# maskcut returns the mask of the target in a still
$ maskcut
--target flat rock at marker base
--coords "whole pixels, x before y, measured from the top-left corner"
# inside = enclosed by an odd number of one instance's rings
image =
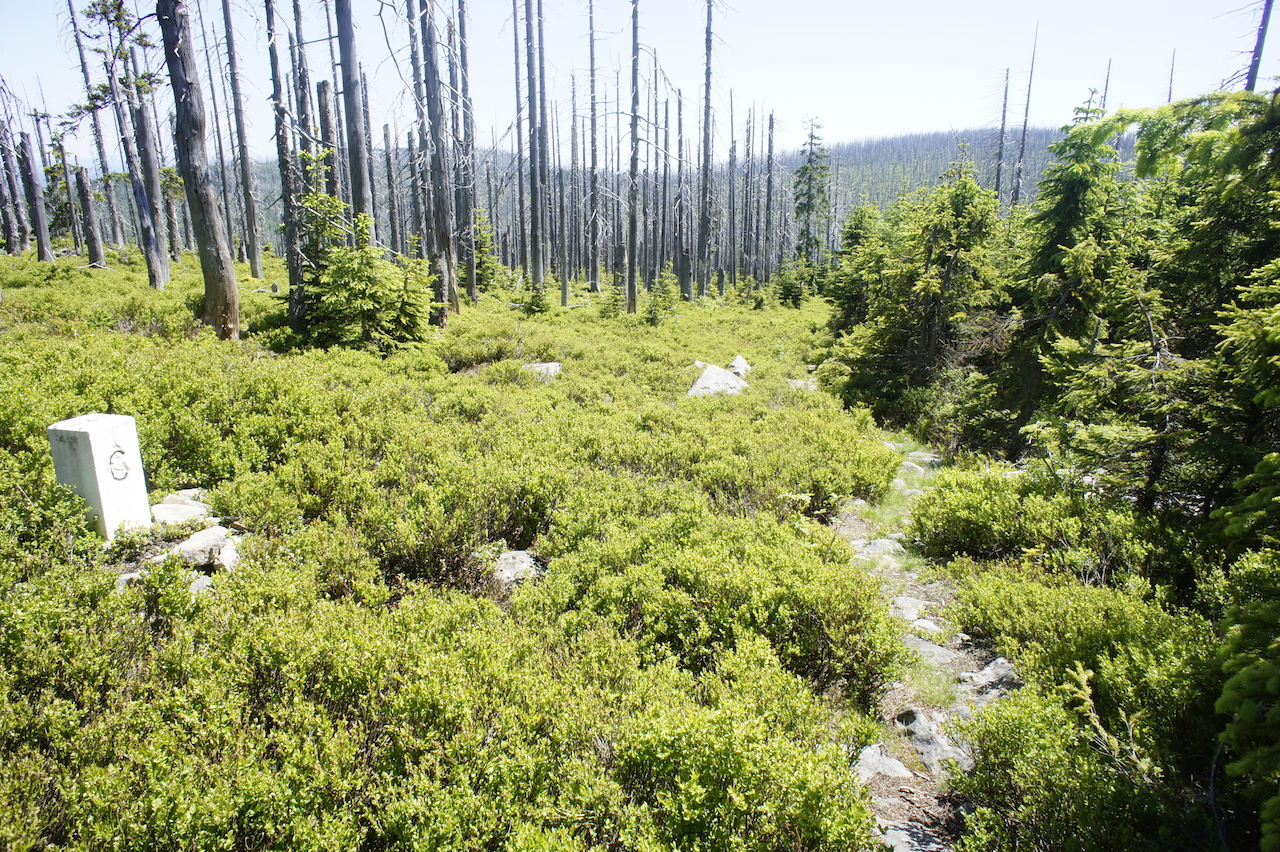
[[[861,783],[866,783],[877,775],[893,778],[913,778],[913,773],[900,761],[886,754],[880,744],[876,743],[865,747],[860,752],[855,765],[855,770]]]
[[[936,606],[933,602],[909,596],[899,596],[893,600],[890,610],[893,615],[908,621],[913,621],[919,618],[922,610]]]
[[[151,507],[153,522],[157,524],[177,524],[196,519],[202,519],[209,516],[211,511],[207,505],[191,503],[161,503]]]
[[[235,546],[226,527],[214,526],[196,533],[176,546],[167,554],[157,557],[156,561],[161,561],[169,555],[179,555],[189,566],[198,567],[217,565],[226,568],[222,561],[230,561],[230,557],[235,553]],[[228,550],[227,557],[223,557],[223,550]]]
[[[739,377],[744,377],[752,368],[751,366],[742,355],[737,355],[729,365],[728,370]]]
[[[522,583],[529,580],[536,580],[546,572],[545,565],[535,555],[527,550],[503,552],[499,557],[493,574],[494,582],[500,592],[509,593]]]
[[[545,383],[550,381],[562,373],[562,364],[559,362],[540,362],[526,364],[525,368],[535,373],[539,381]]]
[[[749,386],[742,378],[722,368],[714,365],[707,365],[699,378],[688,392],[686,396],[697,397],[725,394],[732,395],[740,393]]]

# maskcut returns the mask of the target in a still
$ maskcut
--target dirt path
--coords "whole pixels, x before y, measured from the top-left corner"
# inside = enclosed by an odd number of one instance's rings
[[[885,844],[898,852],[950,852],[962,826],[965,803],[942,789],[948,772],[969,770],[973,762],[952,731],[954,721],[966,718],[1019,684],[1009,662],[974,643],[943,618],[944,611],[954,595],[954,584],[932,571],[904,546],[912,502],[928,488],[940,459],[926,452],[909,452],[889,495],[875,507],[856,500],[834,522],[835,531],[853,544],[856,560],[878,578],[891,613],[904,621],[903,641],[916,658],[902,681],[892,684],[881,702],[880,715],[886,729],[880,743],[864,748],[855,767],[868,788]]]

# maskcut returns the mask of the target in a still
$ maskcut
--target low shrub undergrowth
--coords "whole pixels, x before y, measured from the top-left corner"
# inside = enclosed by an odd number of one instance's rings
[[[0,847],[97,849],[753,849],[871,849],[872,821],[849,759],[876,734],[864,714],[898,666],[891,625],[872,581],[849,570],[849,554],[816,524],[849,497],[873,498],[887,487],[899,460],[876,439],[866,414],[843,412],[831,398],[793,388],[817,313],[679,304],[653,326],[639,318],[553,309],[531,318],[490,296],[420,342],[369,352],[336,348],[277,353],[253,339],[220,343],[191,320],[199,282],[184,261],[166,293],[151,292],[137,263],[99,272],[17,260],[0,269],[0,712]],[[214,593],[192,597],[184,570],[170,561],[124,593],[77,500],[54,482],[44,431],[52,422],[92,411],[136,416],[152,499],[181,487],[204,487],[218,515],[247,529],[240,569],[215,577]],[[753,363],[749,392],[730,400],[685,399],[698,359],[725,364],[738,353]],[[550,564],[547,577],[494,600],[487,577],[499,551],[531,548]],[[245,290],[245,328],[272,327],[279,299]],[[561,376],[543,383],[524,363],[562,361]]]

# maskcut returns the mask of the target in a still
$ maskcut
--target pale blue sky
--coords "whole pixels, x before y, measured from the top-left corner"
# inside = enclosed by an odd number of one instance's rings
[[[1031,123],[1056,126],[1066,123],[1092,87],[1102,89],[1108,61],[1112,62],[1109,106],[1142,106],[1165,102],[1172,54],[1177,52],[1173,83],[1175,99],[1214,89],[1248,63],[1259,3],[1242,0],[1021,0],[883,2],[744,0],[718,0],[715,14],[714,91],[719,156],[727,152],[728,91],[733,88],[739,134],[749,105],[777,112],[780,149],[798,147],[808,118],[818,119],[828,142],[912,132],[998,125],[1004,71],[1012,71],[1010,125],[1020,124],[1033,36],[1039,25],[1039,51],[1031,100]],[[0,73],[17,94],[38,103],[42,89],[50,112],[59,112],[80,96],[80,77],[66,23],[65,0],[0,0]],[[514,113],[510,0],[469,0],[473,99],[481,144],[506,132]],[[640,0],[641,41],[657,54],[670,85],[683,89],[689,135],[700,110],[705,6],[698,0]],[[358,47],[372,84],[373,122],[406,125],[413,112],[388,54],[385,21],[392,47],[407,55],[401,0],[355,0]],[[579,111],[586,113],[587,27],[586,0],[544,0],[552,96],[568,116],[571,73],[578,77]],[[270,89],[260,0],[232,0],[257,157],[271,156],[270,118],[264,102]],[[630,2],[597,0],[598,63],[611,91],[616,69],[627,86]],[[314,40],[326,34],[318,0],[304,0],[306,37]],[[1280,77],[1279,21],[1262,69],[1263,78]],[[328,61],[328,46],[318,42],[308,47],[313,74]],[[206,23],[221,31],[219,0],[203,0]],[[87,127],[72,148],[85,161],[90,155]],[[288,18],[289,0],[276,0]],[[454,0],[447,0],[437,8],[451,11]]]

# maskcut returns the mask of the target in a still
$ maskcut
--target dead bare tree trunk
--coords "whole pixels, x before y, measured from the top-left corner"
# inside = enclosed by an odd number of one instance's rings
[[[305,292],[302,271],[302,253],[298,196],[299,181],[296,162],[291,149],[284,83],[280,69],[277,43],[274,0],[265,0],[268,52],[272,78],[272,97],[278,166],[281,178],[281,187],[284,255],[289,278],[288,324],[293,331],[301,334],[306,328]]]
[[[541,291],[545,274],[543,251],[542,211],[543,207],[539,146],[539,132],[540,120],[538,102],[538,87],[535,62],[534,23],[531,0],[525,0],[526,58],[528,91],[529,135],[529,232],[532,285],[536,290]]]
[[[460,308],[456,286],[456,251],[453,238],[454,224],[452,196],[447,165],[447,130],[441,95],[442,87],[436,47],[438,40],[434,23],[434,10],[428,2],[421,9],[424,89],[430,135],[430,180],[436,255],[432,259],[445,299],[455,311]],[[443,328],[443,312],[438,323]]]
[[[1025,157],[1026,143],[1028,131],[1030,100],[1038,42],[1038,26],[1033,41],[1033,49],[1028,79],[1027,92],[1018,158],[1016,165],[1012,191],[1011,205],[1016,207],[1019,202]]]
[[[126,115],[127,106],[113,70],[107,66],[109,84],[131,180],[139,225],[139,242],[147,265],[150,287],[163,290],[168,278],[163,269],[146,187],[142,178],[142,167],[134,144],[129,121]]]
[[[638,0],[631,0],[632,16],[631,108],[630,127],[631,138],[628,203],[627,268],[626,311],[632,314],[636,313],[638,308],[637,277],[638,245],[638,214],[639,126],[639,31]]]
[[[29,133],[23,132],[20,136],[20,158],[27,204],[32,216],[32,224],[36,239],[38,260],[50,263],[53,259],[49,234],[48,221],[44,198],[44,185],[40,167],[34,156]]]
[[[773,218],[774,196],[774,143],[775,115],[771,112],[769,118],[766,169],[766,193],[764,230],[765,238],[765,245],[763,271],[763,278],[766,283],[770,280],[772,274],[774,226]]]
[[[86,170],[82,167],[76,167],[75,174],[77,193],[83,217],[84,231],[88,252],[89,266],[97,268],[106,268],[106,260],[96,213],[93,203],[93,196]]]
[[[90,108],[89,112],[103,183],[103,189],[111,225],[111,237],[113,245],[121,245],[124,241],[124,230],[120,215],[116,205],[101,126],[97,109]],[[81,32],[77,20],[72,0],[67,0],[69,15],[85,87],[87,99],[92,91],[92,83],[85,54]]]
[[[53,136],[55,142],[63,176],[64,184],[67,196],[68,212],[73,240],[76,252],[79,253],[84,250],[80,215],[76,203],[76,191],[72,186],[71,169],[62,140],[61,134]]]
[[[228,234],[224,230],[218,198],[210,176],[205,148],[205,115],[197,62],[185,0],[156,0],[156,14],[161,29],[177,117],[177,132],[175,136],[177,159],[191,213],[204,281],[205,296],[202,322],[214,328],[221,339],[237,339],[239,335],[238,289]]]
[[[525,176],[525,148],[522,115],[523,117],[524,104],[521,87],[521,56],[519,34],[518,0],[512,0],[512,12],[516,106],[515,126],[517,139],[516,151],[517,181],[517,207],[516,216],[519,265],[525,277],[530,277],[528,226],[526,215]]]
[[[392,251],[403,255],[403,247],[400,240],[400,234],[398,222],[398,212],[397,195],[395,189],[395,179],[392,159],[393,149],[391,141],[391,133],[389,124],[384,124],[383,130],[385,173],[388,190],[389,224]]]
[[[600,257],[599,252],[600,234],[597,120],[597,75],[595,51],[594,0],[589,0],[590,99],[591,161],[589,215],[589,289],[593,292],[599,292]]]
[[[0,158],[0,223],[3,227],[3,233],[6,249],[10,254],[15,256],[21,254],[20,240],[18,234],[18,228],[17,211],[10,194],[9,182],[5,170],[2,158]]]
[[[349,170],[351,185],[353,219],[363,214],[372,217],[373,207],[368,158],[363,119],[363,103],[350,0],[335,0],[334,8],[340,55]],[[373,221],[370,217],[367,236],[372,243],[374,236]]]
[[[995,182],[995,191],[998,205],[1002,200],[1002,185],[1005,147],[1007,131],[1007,117],[1009,86],[1009,69],[1006,69],[999,140],[997,148]]]
[[[157,147],[157,135],[147,103],[147,95],[141,87],[140,69],[136,49],[131,47],[130,51],[135,87],[129,100],[133,106],[133,115],[138,151],[157,248],[157,254],[163,279],[166,285],[170,279],[169,258],[167,253],[168,241],[167,219],[164,214],[160,159]]]
[[[713,41],[712,20],[713,0],[707,0],[706,6],[707,14],[705,34],[705,64],[701,188],[697,258],[696,262],[698,291],[699,298],[705,297],[709,278],[710,264],[709,256],[711,223],[711,165],[712,161],[711,144],[712,137],[711,120],[711,105],[712,47]]]
[[[463,256],[465,265],[465,281],[468,297],[473,303],[478,302],[476,240],[476,213],[475,138],[474,115],[470,92],[470,78],[468,49],[466,0],[458,0],[457,7],[459,42],[459,64],[460,68],[462,125],[463,135],[459,158],[460,163],[462,204],[460,209],[461,219]]]
[[[1252,55],[1245,86],[1246,91],[1255,91],[1266,36],[1273,4],[1273,0],[1264,0],[1262,15],[1258,30],[1254,49]]]
[[[234,43],[234,39],[229,0],[222,0],[227,54],[232,95],[232,104],[238,142],[240,179],[244,205],[246,244],[251,277],[262,280],[263,275],[256,206],[251,164],[249,154],[241,88]]]

